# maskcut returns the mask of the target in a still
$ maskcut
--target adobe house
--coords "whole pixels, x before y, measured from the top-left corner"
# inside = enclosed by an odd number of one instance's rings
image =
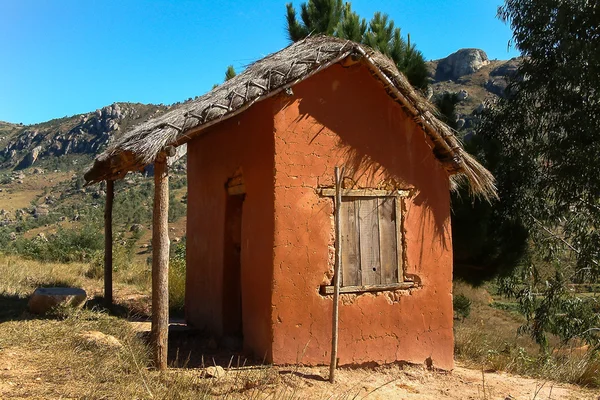
[[[185,310],[188,323],[218,336],[239,336],[245,350],[276,364],[328,364],[331,351],[334,255],[338,245],[341,252],[338,364],[388,363],[398,361],[429,364],[442,369],[453,369],[452,252],[450,217],[450,191],[458,179],[467,180],[473,193],[489,199],[496,195],[492,175],[465,152],[451,130],[434,116],[433,107],[413,89],[388,58],[361,45],[336,38],[317,36],[298,42],[251,65],[244,72],[201,97],[133,129],[99,156],[85,176],[88,182],[112,181],[155,161],[160,191],[156,196],[155,212],[160,214],[160,200],[168,188],[160,178],[169,176],[164,161],[176,146],[188,145],[187,281]],[[339,222],[341,242],[334,241],[334,170],[335,166],[344,166]],[[155,214],[155,242],[163,245],[157,256],[165,263],[164,244],[168,236]]]

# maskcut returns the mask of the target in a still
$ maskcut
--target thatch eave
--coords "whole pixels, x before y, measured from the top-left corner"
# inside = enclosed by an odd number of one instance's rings
[[[451,129],[435,116],[436,110],[421,94],[415,91],[389,58],[362,45],[341,39],[317,35],[295,43],[254,63],[240,74],[197,99],[184,104],[161,116],[136,126],[97,157],[94,163],[84,176],[88,183],[122,178],[128,171],[140,170],[146,165],[151,164],[157,155],[167,146],[177,146],[187,142],[207,128],[243,112],[255,103],[275,95],[287,89],[334,64],[347,61],[364,63],[393,99],[398,102],[423,130],[434,144],[433,152],[451,176],[461,175],[468,180],[472,194],[491,200],[497,196],[493,176],[465,151]]]

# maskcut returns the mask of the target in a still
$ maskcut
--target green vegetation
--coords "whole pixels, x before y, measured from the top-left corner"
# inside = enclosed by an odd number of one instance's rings
[[[185,288],[186,266],[186,241],[184,236],[182,241],[171,246],[169,268],[169,307],[171,311],[179,315],[183,315],[185,300]]]
[[[69,230],[59,227],[57,232],[46,237],[37,237],[33,239],[27,239],[21,238],[15,241],[8,249],[10,251],[30,259],[49,262],[87,262],[91,261],[95,254],[103,250],[104,246],[104,238],[96,228],[83,226],[82,229],[73,230]]]
[[[457,294],[453,297],[453,308],[458,317],[462,318],[466,318],[470,315],[472,302],[468,297],[461,293]]]
[[[400,28],[395,27],[394,21],[390,20],[387,14],[376,12],[369,23],[352,10],[350,1],[343,4],[342,0],[309,0],[301,4],[300,21],[298,20],[296,11],[291,2],[286,5],[287,32],[290,41],[297,41],[314,34],[323,34],[342,38],[365,44],[391,58],[398,68],[415,88],[424,90],[428,87],[427,69],[423,55],[410,40],[410,34],[406,40],[401,36]]]
[[[225,77],[225,81],[227,81],[231,79],[237,75],[237,74],[233,66],[234,65],[229,65],[226,70]]]
[[[508,87],[508,95],[485,112],[472,149],[497,178],[501,201],[493,205],[477,204],[474,215],[483,216],[478,223],[488,237],[495,236],[498,243],[509,244],[498,255],[519,255],[501,263],[505,272],[515,270],[504,277],[501,286],[503,293],[518,300],[520,312],[526,317],[520,332],[529,334],[543,348],[548,347],[548,334],[555,334],[564,342],[577,338],[596,346],[600,340],[600,317],[597,297],[582,298],[568,289],[570,284],[577,283],[596,283],[600,275],[600,166],[595,161],[600,155],[600,83],[596,66],[600,64],[600,37],[597,23],[598,3],[574,0],[507,0],[499,11],[500,18],[512,26],[515,46],[526,56]],[[515,239],[519,239],[526,246],[519,246]],[[477,226],[477,221],[471,221],[470,226]],[[473,237],[480,236],[475,232],[470,232]]]

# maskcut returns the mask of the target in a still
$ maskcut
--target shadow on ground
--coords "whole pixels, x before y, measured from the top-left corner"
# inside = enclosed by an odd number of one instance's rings
[[[168,363],[170,368],[199,368],[211,366],[220,366],[224,368],[233,367],[265,366],[264,360],[243,352],[240,338],[231,337],[218,340],[202,331],[188,327],[182,320],[176,320],[171,322],[169,329],[168,342]],[[150,344],[150,322],[146,327],[138,333],[140,337]]]
[[[0,323],[15,320],[40,319],[54,319],[59,318],[64,314],[50,312],[46,314],[42,315],[33,314],[28,311],[28,304],[30,296],[16,295],[11,295],[4,293],[0,293]],[[109,307],[105,307],[103,296],[97,296],[88,300],[83,308],[105,311],[114,316],[134,321],[146,321],[150,319],[150,315],[141,311],[137,308],[126,304],[115,303]],[[40,287],[68,287],[68,285],[40,285]]]
[[[27,311],[28,297],[24,297],[17,295],[9,295],[2,293],[4,294],[0,294],[0,323],[13,320],[18,320],[25,319],[31,316]]]
[[[151,317],[146,311],[141,309],[133,304],[114,303],[109,306],[105,305],[105,300],[103,296],[95,296],[87,301],[85,308],[90,309],[102,310],[108,312],[110,315],[134,321],[148,321]]]

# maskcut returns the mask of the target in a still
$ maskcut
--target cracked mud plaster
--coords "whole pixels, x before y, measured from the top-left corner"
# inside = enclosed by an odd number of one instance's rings
[[[366,71],[355,69],[349,76],[333,67],[294,87],[295,97],[276,100],[286,103],[274,107],[277,111],[274,121],[275,147],[274,209],[275,213],[274,266],[272,303],[273,327],[273,363],[295,363],[300,355],[304,364],[325,364],[329,362],[332,302],[331,296],[321,296],[318,292],[319,285],[332,282],[334,261],[333,199],[318,196],[317,188],[334,186],[333,170],[336,165],[346,165],[345,188],[372,188],[379,189],[410,188],[414,190],[404,209],[406,273],[420,277],[421,288],[411,290],[358,294],[342,294],[340,304],[340,332],[338,353],[341,365],[357,365],[374,362],[380,364],[401,361],[420,363],[430,357],[438,368],[451,369],[453,352],[451,287],[451,252],[449,230],[449,191],[447,174],[433,155],[421,132],[386,95]],[[327,81],[332,75],[340,82],[335,90],[328,91]],[[325,98],[322,105],[315,98]]]
[[[318,186],[333,186],[333,168],[343,164],[349,172],[343,184],[349,188],[415,188],[414,196],[406,206],[405,241],[408,274],[418,274],[422,282],[420,290],[361,295],[345,294],[341,296],[339,357],[341,365],[403,361],[421,363],[429,356],[439,368],[452,369],[451,245],[449,225],[449,191],[447,174],[432,154],[422,133],[363,67],[342,68],[334,66],[294,86],[294,96],[273,97],[256,104],[244,113],[225,122],[190,142],[188,169],[189,186],[188,233],[188,258],[186,316],[190,322],[218,333],[224,316],[222,302],[225,291],[222,261],[225,207],[224,184],[237,168],[242,168],[246,192],[243,209],[241,260],[244,348],[277,364],[300,362],[313,365],[329,363],[332,299],[318,294],[318,286],[332,277],[334,257],[333,201],[316,195]],[[334,89],[329,83],[333,78],[339,82]]]

